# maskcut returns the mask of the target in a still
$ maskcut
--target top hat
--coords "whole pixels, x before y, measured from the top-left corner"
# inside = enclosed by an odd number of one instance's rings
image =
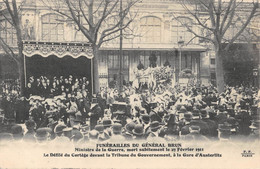
[[[200,116],[200,111],[198,109],[194,109],[192,112],[192,115],[195,116]]]
[[[201,117],[207,117],[207,111],[204,109],[202,109],[201,112]]]
[[[92,139],[97,139],[99,134],[99,132],[98,131],[94,129],[95,130],[91,130],[89,133],[89,138]]]
[[[60,124],[56,125],[54,129],[54,133],[62,133],[63,132],[63,128],[64,130],[67,126],[64,124]]]
[[[125,127],[128,132],[132,132],[135,127],[136,124],[132,121],[129,123],[127,123]]]
[[[145,122],[145,123],[149,123],[150,121],[150,116],[147,114],[143,114],[145,115],[141,115],[141,120]]]
[[[35,137],[38,139],[43,139],[48,137],[52,130],[49,128],[45,127],[43,128],[38,128],[36,131]]]
[[[218,128],[218,132],[219,131],[222,133],[227,133],[231,134],[231,126],[225,123],[223,124],[219,124]]]
[[[112,129],[113,129],[113,133],[116,134],[122,133],[121,132],[122,128],[122,124],[118,123],[114,123],[116,124],[113,124]]]
[[[23,134],[23,130],[21,126],[16,124],[17,125],[12,126],[11,129],[11,133],[14,135],[18,135]]]
[[[112,121],[110,119],[106,118],[104,118],[102,123],[104,127],[108,127],[112,125]]]
[[[189,127],[191,130],[198,131],[200,130],[200,127],[196,125],[192,125]]]
[[[139,135],[139,136],[144,134],[144,130],[143,125],[139,124],[135,125],[135,127],[133,131],[134,136],[135,135]]]
[[[188,112],[184,114],[184,118],[187,120],[191,120],[192,118],[192,113],[190,112]]]
[[[150,125],[151,130],[152,129],[156,129],[160,128],[160,123],[157,121],[153,121]]]
[[[252,129],[259,129],[260,120],[253,120],[251,125],[249,127]]]
[[[25,124],[27,128],[35,127],[36,125],[35,121],[31,119],[30,119],[26,121]]]
[[[97,124],[95,127],[95,131],[96,129],[99,133],[103,133],[104,131],[104,126],[100,124]]]
[[[179,111],[180,113],[184,113],[187,112],[186,108],[183,106],[182,105]]]
[[[75,114],[76,118],[75,117],[74,122],[82,122],[82,114],[79,112],[78,112]]]

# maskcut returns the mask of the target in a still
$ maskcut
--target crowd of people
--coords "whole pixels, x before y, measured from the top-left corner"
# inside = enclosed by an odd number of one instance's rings
[[[161,85],[155,91],[148,88],[137,88],[130,85],[124,86],[121,93],[115,88],[103,88],[96,95],[92,95],[89,91],[89,81],[85,78],[63,77],[49,79],[44,77],[34,80],[34,77],[30,77],[25,97],[19,96],[18,92],[7,91],[7,87],[3,87],[0,122],[1,128],[0,141],[20,140],[34,142],[66,141],[76,143],[99,142],[119,142],[135,140],[172,141],[180,140],[189,141],[214,141],[218,140],[249,141],[254,141],[259,139],[259,123],[260,91],[256,88],[249,88],[241,86],[235,87],[226,86],[224,92],[220,93],[212,86],[189,86],[183,87],[176,85],[174,88],[169,85]],[[22,124],[26,124],[24,128]]]

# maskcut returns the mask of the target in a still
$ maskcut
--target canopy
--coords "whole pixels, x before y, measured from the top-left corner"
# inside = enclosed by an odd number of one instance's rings
[[[60,43],[54,42],[56,43],[48,42],[40,42],[24,41],[23,45],[23,54],[28,57],[32,57],[34,55],[39,55],[43,57],[47,57],[53,55],[58,56],[56,57],[62,58],[65,56],[70,56],[73,58],[77,58],[81,56],[87,57],[88,59],[92,59],[93,57],[93,51],[90,43]]]

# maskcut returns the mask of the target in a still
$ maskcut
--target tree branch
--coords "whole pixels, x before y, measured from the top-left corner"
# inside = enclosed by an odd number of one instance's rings
[[[228,50],[230,46],[238,37],[245,29],[247,27],[251,20],[254,16],[254,14],[255,14],[258,7],[258,3],[253,3],[253,5],[254,5],[252,10],[247,20],[240,30],[240,31],[237,32],[235,36],[231,39],[230,43],[226,46],[224,50]]]

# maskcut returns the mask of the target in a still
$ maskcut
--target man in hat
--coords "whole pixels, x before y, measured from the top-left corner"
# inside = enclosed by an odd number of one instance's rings
[[[145,134],[147,138],[150,130],[150,116],[147,114],[142,114],[141,117],[141,121],[143,125],[144,129],[144,132]]]
[[[152,139],[152,137],[159,137],[159,130],[161,127],[159,122],[158,121],[154,121],[150,123],[150,129],[151,131],[148,136],[147,139]]]
[[[125,125],[125,129],[123,133],[123,137],[124,136],[126,140],[133,140],[133,131],[135,127],[136,124],[132,121],[130,122]]]
[[[248,114],[250,113],[245,110],[240,110],[242,111],[238,113],[236,118],[238,119],[239,127],[239,134],[247,136],[250,134],[251,130],[249,127],[251,124],[252,117]]]
[[[192,119],[192,113],[190,112],[188,112],[184,114],[184,124],[181,128],[181,135],[186,135],[190,133],[189,131],[190,123]]]
[[[13,135],[14,140],[17,141],[21,141],[23,139],[24,133],[24,132],[21,126],[16,124],[17,125],[12,126],[11,131],[11,132]]]
[[[218,130],[219,132],[219,140],[222,141],[229,141],[230,139],[231,133],[231,129],[230,125],[229,125],[226,123],[222,124],[219,124]]]
[[[89,125],[85,124],[83,126],[82,125],[80,130],[83,135],[83,138],[78,141],[79,145],[80,143],[81,145],[89,142],[89,129],[90,129]]]
[[[98,140],[100,141],[104,141],[109,139],[109,136],[108,138],[104,132],[104,128],[103,124],[97,124],[95,127],[95,131],[96,129],[99,133]]]
[[[250,126],[249,127],[251,130],[251,132],[249,136],[248,135],[248,140],[253,141],[259,141],[259,130],[260,120],[255,119],[257,120],[252,120],[252,122]]]
[[[1,146],[6,146],[10,145],[11,142],[13,142],[13,135],[10,133],[0,133],[0,146],[3,147]]]
[[[98,141],[99,132],[98,131],[94,129],[95,130],[91,130],[89,133],[89,144],[92,145],[96,145],[96,144]]]
[[[112,135],[112,129],[111,128],[112,124],[112,120],[106,117],[104,117],[102,123],[104,127],[104,131],[106,138],[110,138]]]
[[[97,122],[101,116],[101,109],[99,105],[97,104],[92,104],[91,108],[91,112],[89,112],[88,116],[90,119],[90,128],[91,130],[94,129],[97,124]]]
[[[215,139],[218,135],[218,134],[217,130],[218,126],[216,122],[208,118],[208,111],[207,113],[206,109],[202,109],[201,111],[201,115],[202,121],[206,122],[209,128],[209,131],[208,136],[211,137],[215,137]]]
[[[208,135],[209,131],[209,128],[206,122],[202,121],[200,115],[200,111],[198,109],[194,109],[192,113],[192,119],[190,123],[191,127],[192,125],[197,126],[201,127],[200,128],[200,133],[203,135]]]
[[[35,142],[36,142],[35,137],[34,138],[35,133],[36,123],[35,124],[34,120],[30,119],[25,122],[25,123],[27,130],[27,131],[24,136],[23,139],[24,141]]]
[[[69,142],[70,140],[69,138],[64,136],[64,132],[63,130],[68,127],[64,124],[62,123],[61,123],[57,125],[56,125],[54,129],[55,137],[56,138],[52,141],[56,143]]]
[[[113,133],[109,140],[109,141],[114,142],[120,142],[125,141],[125,137],[122,136],[122,124],[118,123],[114,123],[112,126],[112,129]]]
[[[227,112],[225,111],[225,107],[223,105],[219,105],[218,110],[217,117],[216,115],[217,123],[220,124],[224,124],[225,121],[226,123],[227,117]]]
[[[190,132],[189,130],[190,133],[182,137],[184,139],[182,140],[189,141],[210,141],[206,138],[208,137],[206,137],[200,133],[200,126],[196,125],[191,125],[189,128]]]
[[[42,144],[42,143],[47,145],[46,143],[49,141],[51,133],[51,129],[46,127],[42,127],[44,128],[38,128],[36,131],[35,137],[37,142],[38,143]]]
[[[145,139],[144,134],[144,128],[142,124],[136,124],[134,129],[133,132],[134,138],[133,136],[134,140],[144,140]]]
[[[16,122],[17,124],[24,123],[25,121],[26,118],[27,120],[29,116],[28,112],[29,114],[29,104],[25,99],[25,97],[21,97],[17,99],[14,108],[15,106],[16,118]]]

